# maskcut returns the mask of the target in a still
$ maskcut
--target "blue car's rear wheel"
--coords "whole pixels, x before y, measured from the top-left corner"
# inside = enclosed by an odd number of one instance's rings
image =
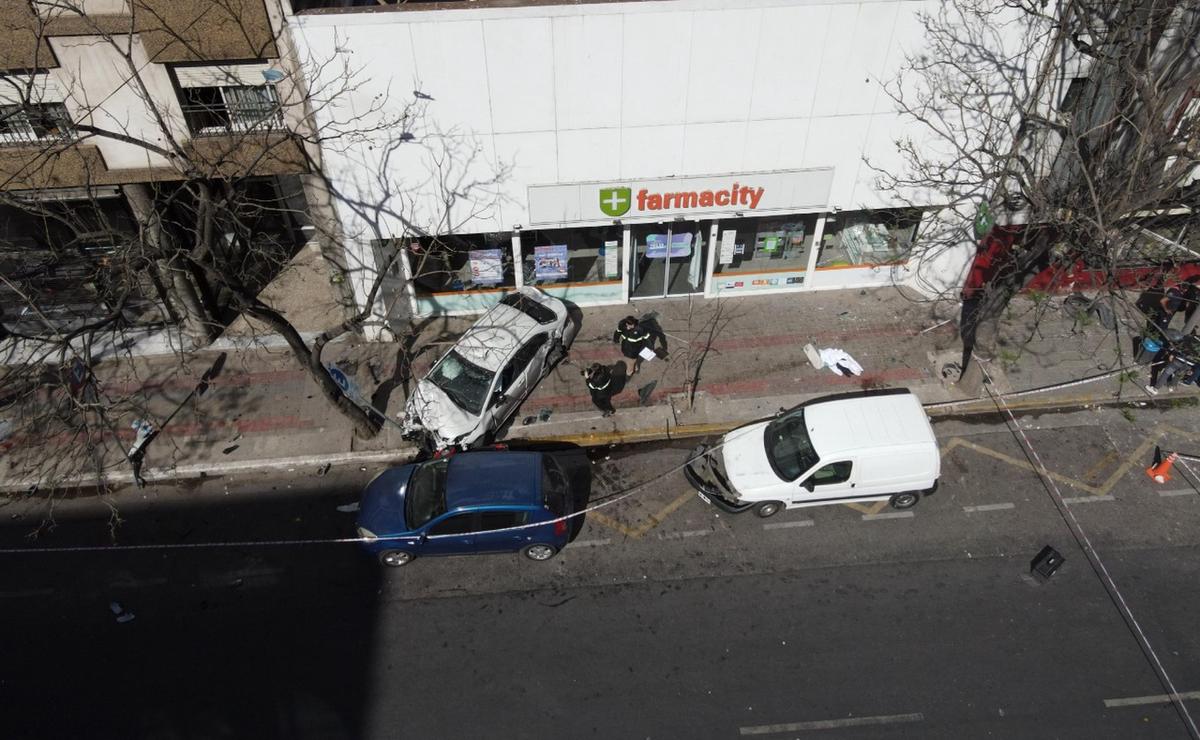
[[[536,561],[544,561],[550,559],[557,553],[557,549],[550,545],[542,543],[536,543],[525,546],[521,551],[521,554],[530,559]]]
[[[381,564],[389,567],[400,567],[405,565],[412,561],[414,556],[409,552],[401,550],[386,550],[378,553],[378,559]]]

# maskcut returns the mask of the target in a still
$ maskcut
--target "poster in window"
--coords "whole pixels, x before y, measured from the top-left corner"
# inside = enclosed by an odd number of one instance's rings
[[[608,279],[619,277],[619,242],[616,240],[609,240],[604,242],[603,250],[604,262],[604,270],[605,278]]]
[[[723,230],[721,236],[719,256],[719,264],[724,265],[731,264],[734,260],[734,254],[737,231],[732,229],[727,230]]]
[[[484,249],[482,250],[470,250],[468,253],[471,271],[472,283],[479,285],[495,285],[501,283],[503,279],[502,250],[498,249]]]
[[[546,280],[556,280],[566,278],[568,274],[567,244],[538,246],[534,250],[535,271],[536,277],[539,281]]]
[[[690,256],[691,252],[691,244],[693,236],[691,233],[679,233],[671,235],[669,256],[673,259]],[[663,258],[668,256],[667,241],[667,234],[647,234],[646,239],[646,245],[645,258]]]
[[[772,254],[778,251],[782,241],[782,235],[778,232],[771,232],[763,234],[759,234],[757,238],[756,249],[764,253]]]

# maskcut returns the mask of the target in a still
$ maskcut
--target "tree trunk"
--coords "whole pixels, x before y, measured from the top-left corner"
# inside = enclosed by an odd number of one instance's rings
[[[169,288],[169,299],[173,305],[168,307],[168,312],[182,317],[182,330],[198,344],[207,345],[216,338],[216,325],[198,296],[186,269],[175,259],[164,256],[164,237],[161,218],[154,208],[153,200],[147,185],[138,183],[125,185],[122,189],[133,214],[142,228],[143,237],[150,252],[156,256],[155,264],[161,275],[168,281],[164,287]]]
[[[321,354],[325,344],[319,340],[310,349],[298,332],[282,315],[264,306],[259,305],[246,308],[245,312],[267,323],[285,339],[299,363],[307,370],[310,376],[318,386],[323,396],[341,413],[353,423],[356,433],[362,438],[371,438],[377,435],[381,428],[381,424],[379,420],[345,395],[331,377],[323,364]]]

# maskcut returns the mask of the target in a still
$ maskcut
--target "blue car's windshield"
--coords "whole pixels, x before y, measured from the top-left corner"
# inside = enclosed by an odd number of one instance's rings
[[[414,530],[446,511],[445,493],[449,458],[428,461],[420,465],[414,472],[407,486],[405,515],[410,530]]]
[[[430,372],[428,379],[437,386],[457,405],[469,413],[477,415],[481,413],[494,376],[492,372],[479,367],[469,362],[456,351],[452,349]]]
[[[805,425],[803,409],[797,409],[774,420],[766,427],[764,439],[768,460],[776,474],[783,480],[793,481],[816,464],[819,458],[813,446]]]

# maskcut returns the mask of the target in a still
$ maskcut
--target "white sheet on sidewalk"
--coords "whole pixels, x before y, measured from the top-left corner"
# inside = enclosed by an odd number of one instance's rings
[[[841,367],[856,376],[863,374],[863,368],[853,357],[843,350],[839,348],[824,348],[819,351],[819,355],[825,367],[830,368],[832,372],[841,375],[845,374],[838,368]]]

